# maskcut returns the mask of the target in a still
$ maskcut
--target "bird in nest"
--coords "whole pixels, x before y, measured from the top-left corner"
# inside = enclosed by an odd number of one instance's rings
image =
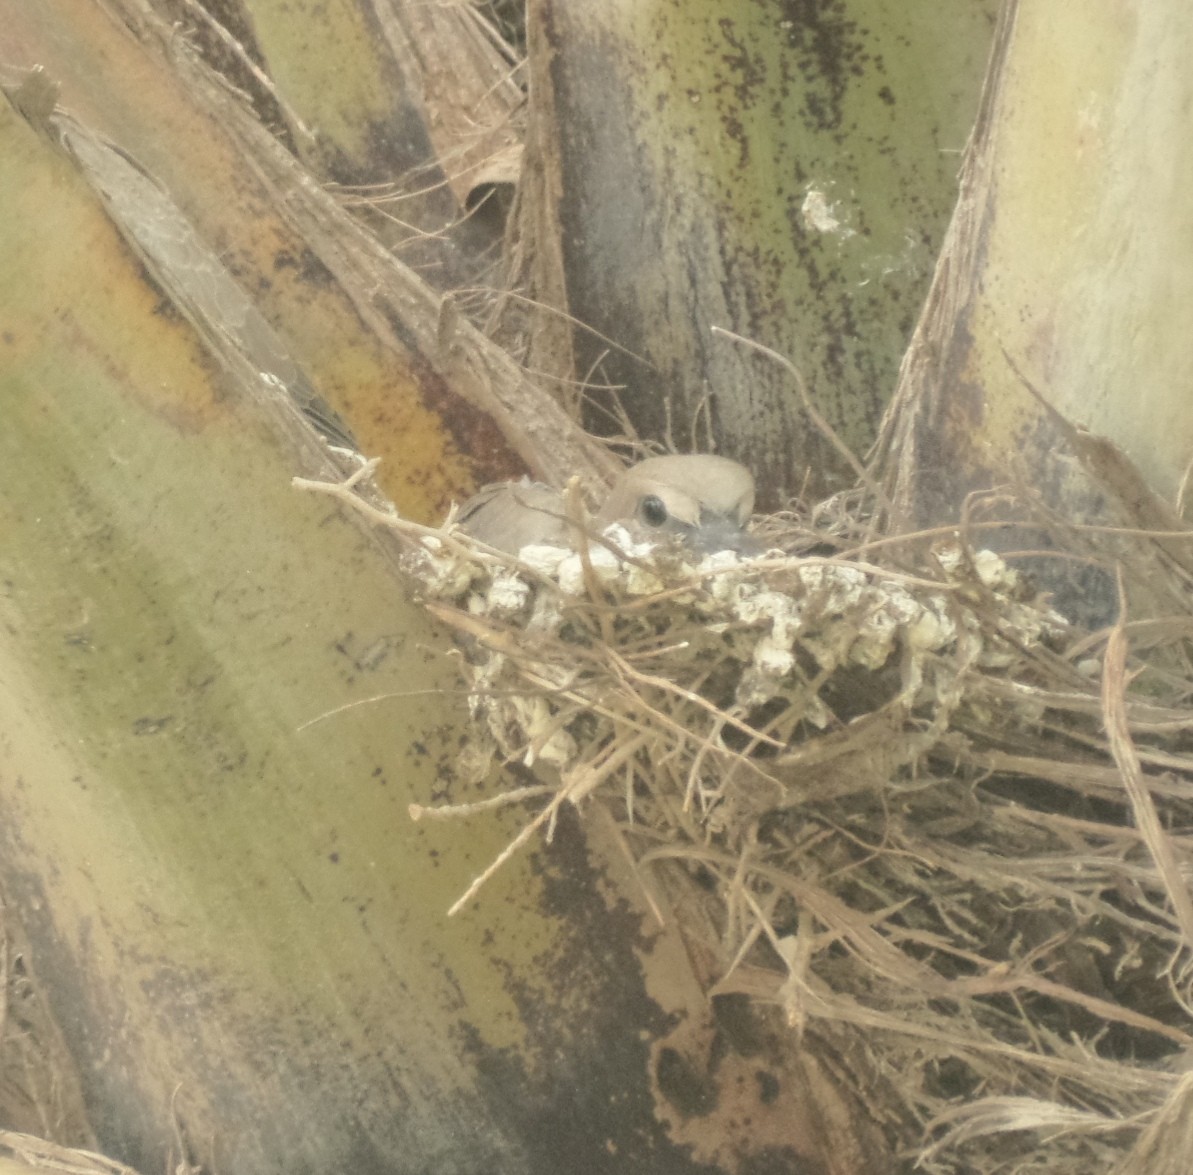
[[[752,473],[737,461],[711,454],[653,456],[634,465],[619,475],[593,520],[593,533],[599,533],[617,522],[636,540],[665,540],[674,538],[698,554],[730,549],[746,555],[756,553],[762,548],[745,528],[754,507],[755,488]],[[485,487],[461,507],[457,520],[463,532],[492,547],[514,555],[529,545],[575,547],[561,491],[525,478],[518,482],[503,482]]]

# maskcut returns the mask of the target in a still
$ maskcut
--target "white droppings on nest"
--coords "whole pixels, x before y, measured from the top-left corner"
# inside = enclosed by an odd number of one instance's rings
[[[790,573],[778,577],[786,590],[765,589],[756,584],[738,584],[736,594],[721,592],[722,599],[729,597],[736,618],[747,625],[769,624],[770,631],[762,636],[754,651],[754,667],[765,675],[789,673],[794,666],[797,639],[823,669],[830,671],[846,663],[876,670],[886,664],[901,638],[907,647],[918,653],[941,649],[955,638],[955,628],[943,614],[944,599],[920,600],[896,583],[872,577],[856,566],[791,561]]]
[[[953,540],[937,542],[933,547],[933,555],[947,577],[956,576],[967,563],[967,556],[966,549],[960,542]]]
[[[564,597],[577,598],[585,593],[586,575],[584,562],[578,554],[571,552],[559,565],[555,577],[559,590]],[[616,580],[620,570],[619,562],[611,552],[603,548],[595,548],[590,551],[590,556],[588,565],[596,582],[608,585]]]
[[[846,611],[858,603],[862,592],[871,584],[864,570],[846,563],[834,564],[817,562],[797,565],[797,580],[809,597],[819,595],[815,606],[817,611],[824,615]]]
[[[636,543],[620,525],[607,531],[608,543],[594,541],[584,554],[555,547],[526,547],[516,560],[478,562],[465,574],[466,556],[446,555],[413,565],[428,593],[459,600],[461,583],[469,614],[503,625],[504,639],[520,646],[512,658],[494,651],[471,666],[474,690],[489,695],[481,710],[504,756],[565,767],[584,758],[584,751],[568,728],[583,713],[587,720],[583,737],[594,745],[618,734],[617,716],[595,719],[591,708],[573,706],[569,720],[559,718],[560,703],[540,695],[528,700],[516,685],[532,672],[540,687],[563,685],[559,670],[601,660],[579,655],[597,637],[594,628],[568,624],[592,605],[591,592],[609,593],[601,605],[610,623],[638,624],[650,609],[649,640],[666,648],[681,675],[700,657],[735,666],[731,692],[733,714],[747,715],[779,699],[800,707],[801,720],[820,730],[832,724],[834,717],[806,676],[819,673],[823,681],[850,666],[873,673],[898,660],[906,705],[928,703],[953,691],[954,675],[946,664],[926,675],[923,658],[952,649],[962,624],[970,638],[984,634],[977,657],[984,666],[999,666],[1013,648],[968,612],[939,588],[911,585],[874,567],[817,558],[787,557],[775,552],[750,560],[728,551],[696,558],[674,544]],[[1046,609],[1014,598],[1022,586],[998,556],[945,543],[936,554],[951,583],[1000,601],[1003,624],[1012,624],[1029,644],[1052,631]],[[593,704],[600,693],[594,676],[586,684],[582,674],[576,689]]]
[[[848,658],[850,662],[875,671],[885,665],[900,642],[916,659],[926,652],[938,652],[951,645],[956,637],[956,627],[944,613],[945,603],[942,597],[919,599],[897,584],[885,583],[871,589],[873,597],[858,626],[858,640],[850,647]]]
[[[553,634],[559,629],[563,622],[562,600],[555,593],[539,592],[534,596],[534,603],[524,630],[533,638]]]
[[[418,580],[429,595],[435,598],[446,599],[458,598],[468,591],[474,581],[484,577],[484,570],[477,563],[445,545],[441,539],[431,534],[420,538],[417,545],[403,556],[402,565],[404,570]]]
[[[972,555],[972,565],[982,583],[988,588],[1012,591],[1019,587],[1020,581],[1018,572],[1007,567],[1003,559],[989,549],[981,549]]]
[[[494,574],[486,592],[470,601],[470,611],[499,618],[514,618],[525,609],[532,595],[532,586],[512,569],[504,568]]]
[[[764,623],[770,624],[775,632],[789,633],[792,642],[800,624],[802,606],[799,600],[786,593],[762,588],[758,583],[738,583],[736,595],[727,599],[736,618],[746,624],[754,625]]]
[[[574,706],[567,722],[558,717],[559,702],[538,695],[530,702],[515,686],[531,670],[540,686],[560,684],[559,669],[574,670],[580,650],[597,638],[594,628],[568,624],[592,605],[591,592],[606,593],[604,639],[623,614],[632,625],[650,610],[652,640],[669,649],[675,671],[701,657],[735,665],[731,694],[733,714],[746,715],[780,698],[802,707],[801,720],[820,730],[833,723],[832,712],[808,683],[808,673],[825,681],[850,667],[874,673],[897,663],[907,706],[955,697],[957,677],[947,660],[925,670],[925,658],[958,649],[958,633],[965,632],[965,658],[988,670],[1006,669],[1026,647],[1061,632],[1065,621],[1029,595],[1018,574],[992,551],[974,551],[953,540],[937,543],[932,552],[946,579],[939,586],[847,561],[770,554],[748,560],[729,550],[696,558],[677,545],[640,543],[617,524],[581,553],[560,547],[531,546],[515,559],[470,558],[468,541],[446,547],[432,536],[422,537],[423,556],[408,562],[430,596],[463,603],[471,616],[503,625],[503,640],[520,646],[512,660],[494,650],[471,666],[474,691],[486,692],[485,719],[506,757],[567,766],[585,754],[568,728],[583,711],[588,717],[584,737],[595,744],[618,730],[616,717],[593,720],[592,710]],[[581,679],[576,688],[592,702],[600,691]]]
[[[754,649],[752,663],[762,677],[773,681],[777,684],[795,668],[795,657],[792,647],[793,641],[777,631],[771,634],[759,640]],[[761,697],[755,698],[747,703],[739,692],[738,699],[739,703],[754,706],[759,705],[767,699]]]
[[[956,625],[947,612],[947,604],[942,596],[928,596],[922,603],[917,615],[904,626],[903,633],[908,647],[914,652],[921,652],[941,649],[956,638]]]
[[[752,667],[745,672],[736,692],[736,703],[747,711],[763,705],[782,690],[784,682],[796,668],[795,644],[801,625],[802,606],[800,601],[784,593],[762,589],[756,583],[737,583],[737,596],[730,601],[734,618],[743,624],[753,627],[766,626],[769,630],[763,632],[754,645],[750,658]]]
[[[533,571],[548,578],[558,578],[561,565],[564,561],[573,556],[571,549],[551,545],[534,544],[524,547],[519,553],[519,560]]]
[[[701,573],[713,573],[735,567],[742,563],[744,558],[739,552],[731,550],[710,552],[702,557],[697,568]],[[763,554],[755,558],[765,558],[767,554]],[[781,554],[781,552],[770,552],[770,554]]]

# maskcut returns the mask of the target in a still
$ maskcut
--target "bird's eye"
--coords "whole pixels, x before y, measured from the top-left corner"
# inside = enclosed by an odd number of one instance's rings
[[[647,525],[654,528],[660,527],[668,520],[668,512],[662,500],[657,495],[647,495],[640,501],[638,513],[641,520]]]

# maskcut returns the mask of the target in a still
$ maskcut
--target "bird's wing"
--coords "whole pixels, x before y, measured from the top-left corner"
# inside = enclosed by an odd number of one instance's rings
[[[524,547],[532,544],[567,545],[567,534],[562,495],[550,487],[524,479],[520,482],[503,482],[484,487],[461,507],[458,517],[459,526],[469,535],[490,546],[515,555]]]

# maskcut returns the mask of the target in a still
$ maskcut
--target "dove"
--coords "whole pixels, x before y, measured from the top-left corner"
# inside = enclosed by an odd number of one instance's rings
[[[620,522],[635,539],[676,537],[699,553],[728,549],[752,553],[758,546],[744,529],[754,505],[754,478],[744,466],[727,458],[708,454],[651,457],[625,470],[615,482],[594,520],[594,532]],[[462,530],[480,541],[513,555],[529,544],[572,546],[561,492],[524,478],[521,482],[500,483],[485,487],[462,507],[457,520]]]

